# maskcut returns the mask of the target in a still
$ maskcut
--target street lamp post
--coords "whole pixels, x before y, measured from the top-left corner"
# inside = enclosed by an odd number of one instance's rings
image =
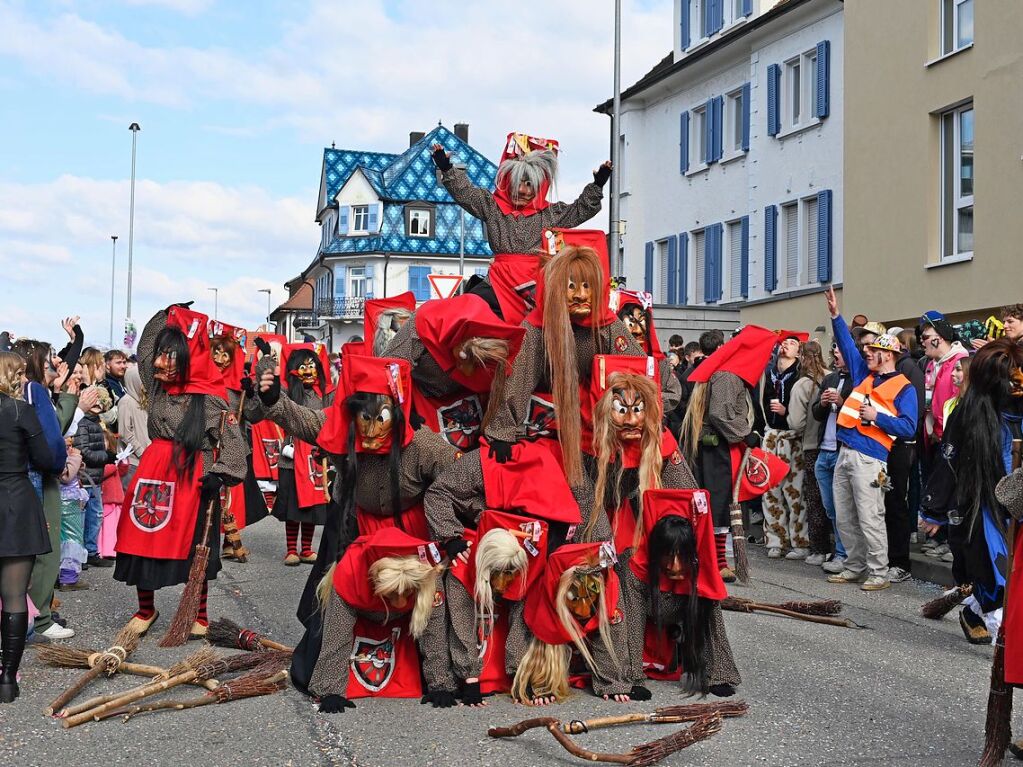
[[[135,186],[137,134],[141,129],[138,123],[134,122],[128,127],[132,134],[132,155],[131,166],[130,199],[128,259],[127,300],[127,318],[131,319],[132,313],[131,305],[132,299],[132,277],[133,255],[133,231]]]
[[[265,293],[267,294],[267,307],[266,324],[268,333],[270,329],[271,300],[271,289],[259,289],[258,292]]]
[[[214,320],[218,320],[218,292],[219,292],[217,287],[211,287],[207,290],[214,292]]]
[[[116,265],[116,247],[117,235],[111,235],[112,245],[112,262],[111,285],[110,312],[109,343],[110,348],[114,348],[113,337],[114,339],[114,323],[115,301],[115,287]]]
[[[612,165],[610,211],[611,247],[613,276],[621,276],[624,270],[623,257],[620,246],[619,200],[620,194],[620,121],[621,99],[620,67],[621,63],[621,0],[615,0],[614,43],[614,69],[611,160]]]

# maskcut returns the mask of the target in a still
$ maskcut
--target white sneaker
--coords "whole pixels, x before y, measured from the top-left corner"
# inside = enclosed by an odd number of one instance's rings
[[[946,544],[941,544],[926,552],[927,556],[940,559],[944,555],[950,553],[950,547]]]
[[[836,556],[830,560],[823,563],[822,568],[826,573],[836,574],[840,573],[844,570],[845,558]]]
[[[767,554],[768,558],[776,559],[782,558],[782,549],[778,547],[772,547],[768,549]]]
[[[809,550],[805,548],[794,548],[785,555],[785,559],[790,560],[805,560],[809,554]]]
[[[814,566],[820,566],[824,564],[825,560],[825,554],[809,554],[804,560],[806,564]]]
[[[40,632],[40,635],[50,640],[57,640],[68,639],[74,637],[76,632],[70,628],[63,627],[54,622],[49,628],[44,631]]]

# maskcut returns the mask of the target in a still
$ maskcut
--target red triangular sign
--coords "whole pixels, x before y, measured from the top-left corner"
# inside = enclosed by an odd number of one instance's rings
[[[433,291],[438,298],[444,299],[454,296],[463,278],[459,275],[433,274],[427,275]]]

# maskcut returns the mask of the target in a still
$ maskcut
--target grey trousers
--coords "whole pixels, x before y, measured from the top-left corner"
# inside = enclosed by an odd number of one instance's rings
[[[886,463],[846,447],[842,445],[835,468],[833,490],[839,534],[848,554],[844,568],[858,574],[868,571],[871,576],[886,577],[888,568],[888,549],[882,474],[887,474]]]

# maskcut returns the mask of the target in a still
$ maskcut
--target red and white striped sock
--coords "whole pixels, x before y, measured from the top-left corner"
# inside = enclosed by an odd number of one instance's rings
[[[154,599],[155,593],[153,590],[148,590],[137,588],[137,595],[139,608],[133,616],[145,620],[149,620],[155,613]]]
[[[726,548],[727,533],[714,533],[716,552],[719,570],[727,567]]]
[[[286,529],[287,555],[297,554],[298,548],[298,538],[300,523],[298,522],[288,521],[285,523]]]
[[[313,552],[312,546],[315,528],[315,524],[311,522],[303,522],[301,525],[302,543],[301,552],[302,556],[307,556]]]

